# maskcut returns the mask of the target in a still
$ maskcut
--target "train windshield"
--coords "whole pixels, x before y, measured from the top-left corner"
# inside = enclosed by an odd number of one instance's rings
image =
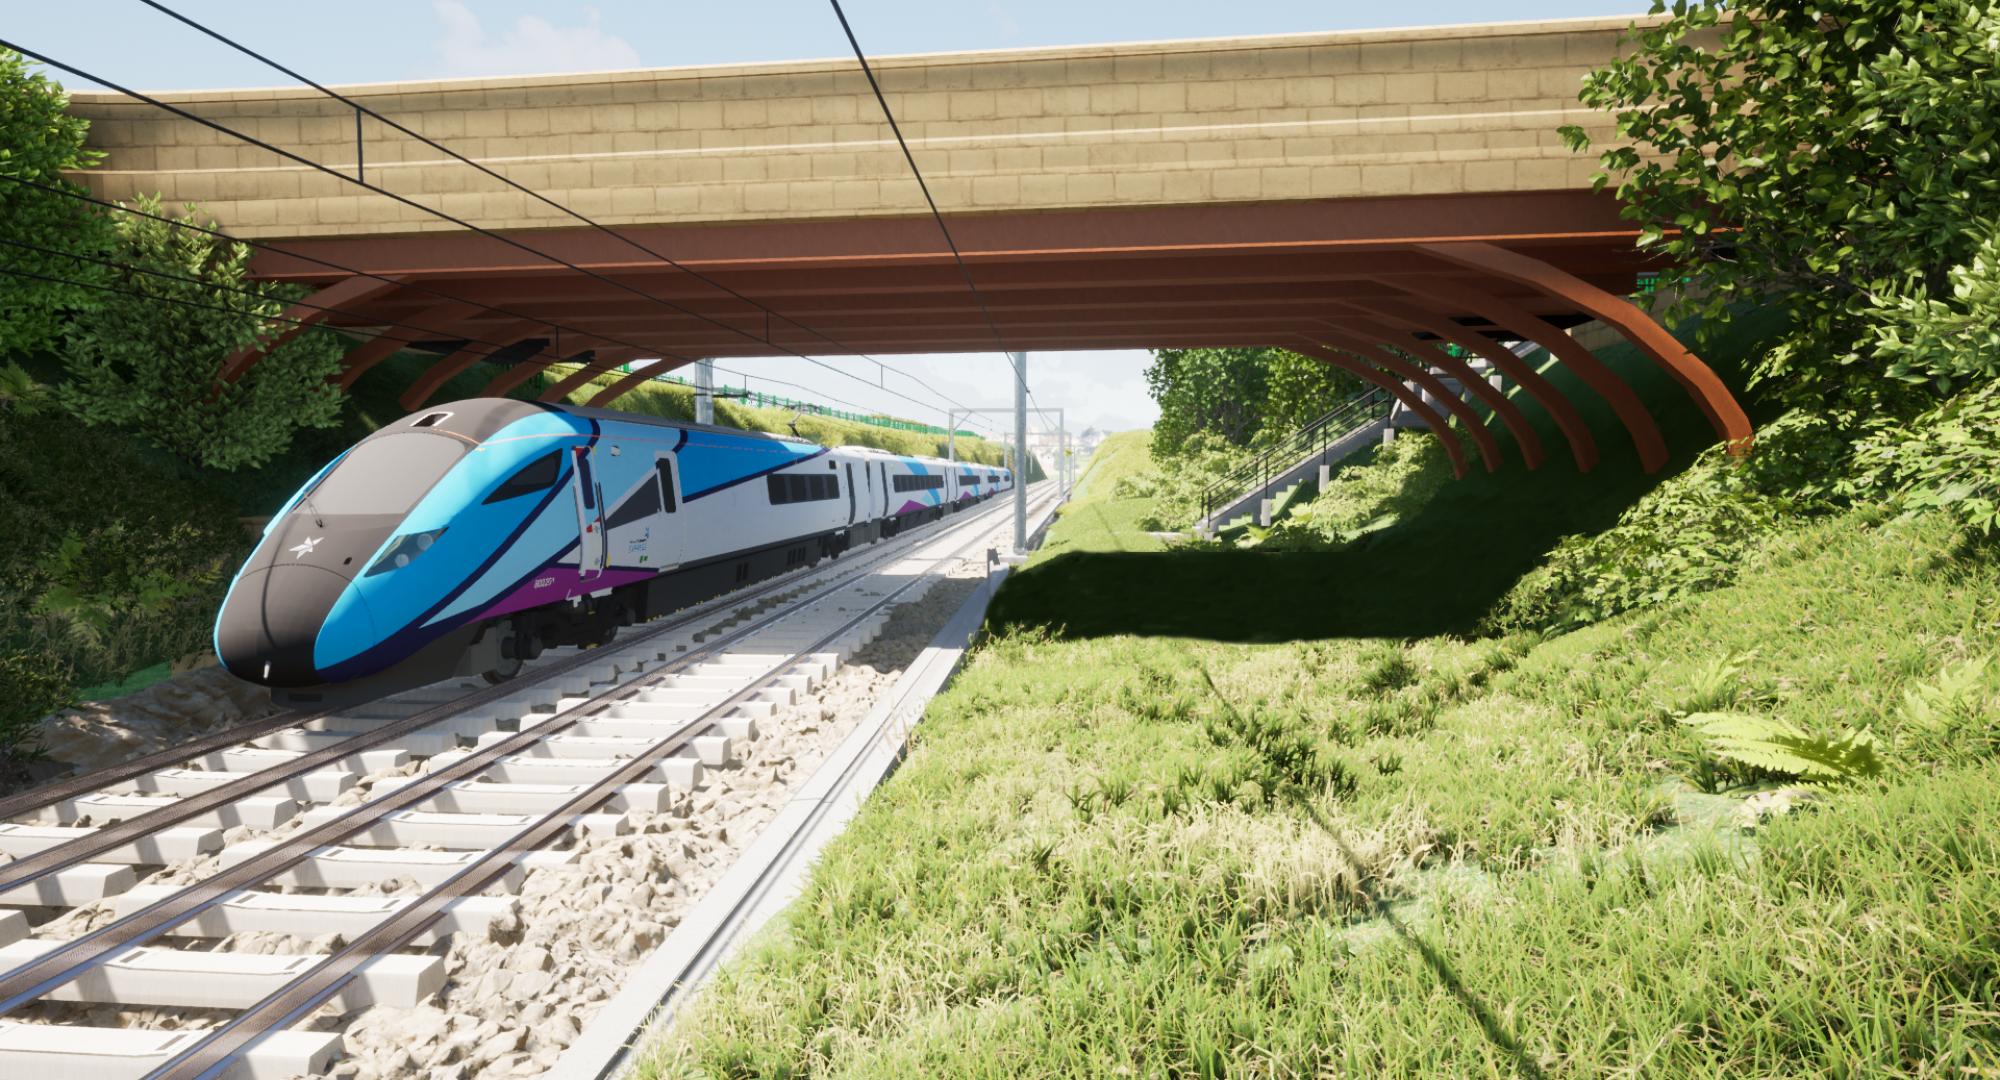
[[[310,510],[321,515],[404,515],[467,452],[464,442],[453,437],[411,432],[393,434],[360,443],[309,494]]]

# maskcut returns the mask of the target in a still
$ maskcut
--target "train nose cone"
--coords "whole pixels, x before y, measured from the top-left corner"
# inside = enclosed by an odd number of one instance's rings
[[[350,582],[342,575],[313,566],[280,564],[244,574],[219,614],[215,637],[220,662],[233,674],[248,681],[272,687],[298,687],[322,683],[314,663],[314,646],[331,610]]]

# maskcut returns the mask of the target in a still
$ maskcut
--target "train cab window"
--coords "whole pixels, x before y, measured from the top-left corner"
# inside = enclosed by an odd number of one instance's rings
[[[368,439],[356,446],[308,494],[314,512],[323,515],[399,515],[408,512],[466,453],[465,443],[456,437],[413,432],[399,433]]]
[[[656,473],[664,512],[674,513],[677,509],[674,481],[674,466],[671,459],[662,457],[656,460]]]
[[[555,483],[560,473],[560,451],[552,451],[524,466],[495,489],[483,502],[490,504],[548,489]]]

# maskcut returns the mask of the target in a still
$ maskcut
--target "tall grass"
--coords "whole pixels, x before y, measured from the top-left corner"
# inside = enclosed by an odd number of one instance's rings
[[[1938,517],[1893,522],[1863,511],[1830,518],[1764,547],[1739,584],[1556,636],[1334,638],[1271,644],[1014,630],[988,645],[929,711],[906,763],[821,859],[802,897],[651,1051],[643,1076],[1012,1076],[1978,1076],[2000,1068],[2000,769],[1992,733],[2000,702],[1983,665],[2000,652],[2000,581],[1993,553]],[[1715,708],[1773,717],[1808,731],[1870,730],[1887,766],[1883,778],[1826,787],[1802,809],[1761,823],[1750,800],[1781,781],[1716,761],[1680,716]],[[1053,527],[1052,542],[1105,557],[1145,540],[1130,500],[1083,498]],[[1235,597],[1179,595],[1185,605],[1239,602]]]

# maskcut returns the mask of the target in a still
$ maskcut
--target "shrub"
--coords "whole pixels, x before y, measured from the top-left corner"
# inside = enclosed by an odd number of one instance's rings
[[[116,222],[120,262],[133,268],[120,272],[119,294],[105,294],[76,320],[65,355],[69,379],[57,388],[57,399],[83,424],[123,427],[189,462],[225,470],[264,464],[285,450],[299,427],[332,427],[338,422],[341,394],[328,380],[338,369],[342,346],[333,333],[315,328],[274,347],[241,378],[225,382],[218,375],[227,357],[291,327],[274,321],[287,302],[303,294],[298,287],[253,283],[248,277],[248,247],[151,218],[122,214]],[[139,210],[158,215],[158,200],[139,199]]]
[[[1564,537],[1544,564],[1523,577],[1483,620],[1488,633],[1527,629],[1570,629],[1625,611],[1657,605],[1732,582],[1756,549],[1783,524],[1837,508],[1849,450],[1828,419],[1800,410],[1785,415],[1760,430],[1755,450],[1747,460],[1732,458],[1720,444],[1705,451],[1687,471],[1664,482],[1625,511],[1611,528],[1593,535]]]
[[[1405,433],[1379,450],[1368,462],[1344,468],[1333,475],[1326,490],[1267,530],[1253,530],[1243,545],[1288,550],[1322,549],[1346,545],[1389,526],[1425,505],[1452,477],[1450,460],[1434,434]]]
[[[83,193],[64,173],[97,164],[103,154],[85,148],[88,121],[67,114],[67,95],[60,86],[31,71],[20,54],[0,48],[0,174],[26,183],[0,182],[0,221],[6,222],[5,239],[50,250],[8,247],[5,261],[10,270],[40,278],[11,275],[0,278],[0,354],[29,355],[52,349],[59,343],[68,314],[94,305],[103,294],[87,287],[108,277],[103,268],[49,251],[102,254],[110,247],[109,222],[62,192]]]
[[[1991,536],[2000,532],[2000,378],[1973,386],[1909,422],[1883,421],[1857,446],[1855,474],[1852,483],[1856,493],[1890,498],[1910,512],[1943,511],[1973,530]]]

